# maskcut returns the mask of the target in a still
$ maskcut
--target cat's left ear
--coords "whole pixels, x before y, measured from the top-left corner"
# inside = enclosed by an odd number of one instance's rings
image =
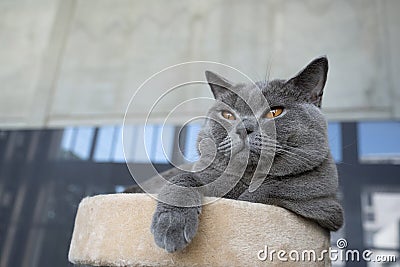
[[[310,63],[294,77],[290,79],[287,83],[293,84],[297,89],[302,90],[302,94],[303,94],[308,98],[310,102],[320,108],[322,100],[323,92],[324,87],[326,82],[328,70],[328,60],[326,56],[324,56],[315,59]]]
[[[215,73],[210,71],[206,71],[205,74],[207,81],[216,100],[221,100],[226,95],[230,93],[233,85],[232,82],[231,82],[219,75]]]

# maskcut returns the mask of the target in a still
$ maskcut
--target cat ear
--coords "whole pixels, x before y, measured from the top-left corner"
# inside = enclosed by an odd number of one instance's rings
[[[210,86],[212,92],[215,98],[215,99],[219,100],[223,98],[223,96],[229,93],[232,86],[232,83],[226,79],[219,75],[210,71],[205,71],[205,73],[206,79]]]
[[[310,102],[320,108],[321,106],[323,91],[326,82],[328,70],[328,61],[327,57],[323,56],[315,59],[310,63],[294,77],[290,79],[287,83],[292,83],[298,89],[302,90],[302,94],[306,94]]]

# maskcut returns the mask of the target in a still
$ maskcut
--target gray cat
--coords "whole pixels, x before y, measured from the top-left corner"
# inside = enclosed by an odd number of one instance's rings
[[[188,245],[195,235],[198,227],[202,196],[221,196],[232,199],[280,206],[311,220],[330,231],[337,231],[343,225],[343,211],[337,198],[338,180],[337,170],[329,149],[326,122],[320,110],[323,92],[328,70],[328,62],[326,57],[321,57],[314,60],[294,77],[288,80],[276,80],[253,83],[235,84],[212,72],[206,72],[206,77],[216,101],[209,111],[207,120],[199,133],[198,142],[201,155],[192,172],[176,171],[173,176],[168,178],[170,182],[161,189],[156,210],[153,217],[151,228],[156,244],[169,252],[179,251]],[[182,190],[187,187],[192,190]],[[178,203],[173,205],[165,203]]]

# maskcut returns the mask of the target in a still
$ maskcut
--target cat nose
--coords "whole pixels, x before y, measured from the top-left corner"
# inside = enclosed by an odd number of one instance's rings
[[[247,121],[243,121],[242,124],[243,125],[238,126],[236,132],[241,138],[245,138],[248,135],[254,132],[255,128],[254,125],[253,125]]]
[[[254,132],[254,129],[248,128],[238,128],[236,132],[241,138],[245,138],[248,135]]]

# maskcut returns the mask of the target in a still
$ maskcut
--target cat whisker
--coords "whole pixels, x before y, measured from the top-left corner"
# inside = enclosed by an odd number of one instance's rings
[[[305,150],[301,148],[295,147],[290,146],[290,149],[297,150],[301,152],[301,153],[311,157],[313,156],[313,154],[309,152],[315,152],[314,154],[320,155],[321,154],[321,150],[314,149],[316,150],[309,149]],[[326,159],[328,156],[328,154],[324,156],[323,159]]]
[[[224,139],[219,145],[217,149],[222,152],[226,150],[226,149],[230,149],[230,148],[232,145],[232,141],[230,137],[228,136],[227,135]]]
[[[231,148],[227,148],[225,149],[220,150],[218,151],[225,154],[231,151]]]
[[[282,148],[282,146],[275,142],[265,141],[266,140],[263,140],[259,141],[252,142],[250,143],[254,146],[257,146],[259,148],[264,148],[262,147],[269,148],[273,147],[276,148]]]
[[[260,144],[251,144],[252,147],[262,150],[275,150],[278,148],[274,145],[270,145]]]
[[[280,154],[281,157],[290,163],[296,162],[300,162],[304,163],[308,166],[313,166],[311,162],[304,161],[300,158],[296,157],[296,155],[288,154]]]
[[[256,142],[252,142],[252,144],[256,145],[269,147],[282,148],[282,146],[276,143],[255,141]]]
[[[279,144],[274,142],[266,141],[260,141],[256,142],[252,142],[254,143],[258,143],[264,145],[268,145],[277,147],[281,148],[283,147]]]
[[[295,161],[306,160],[302,162],[305,162],[307,164],[313,165],[313,161],[297,153],[292,152],[286,149],[280,149],[279,152],[283,152],[286,153],[287,156],[292,157],[290,158],[297,160]],[[281,154],[279,155],[283,155],[285,154]]]
[[[230,147],[231,147],[232,144],[230,143],[226,143],[228,144],[225,144],[221,146],[218,147],[218,149],[224,149]]]
[[[231,137],[228,136],[224,138],[224,140],[219,144],[221,145],[231,142]]]
[[[232,142],[232,140],[229,136],[229,138],[225,138],[220,144],[219,142],[219,147],[223,146],[228,145]]]
[[[279,142],[274,138],[269,137],[271,136],[261,135],[257,135],[256,134],[255,139],[263,140],[267,140],[275,142]]]

